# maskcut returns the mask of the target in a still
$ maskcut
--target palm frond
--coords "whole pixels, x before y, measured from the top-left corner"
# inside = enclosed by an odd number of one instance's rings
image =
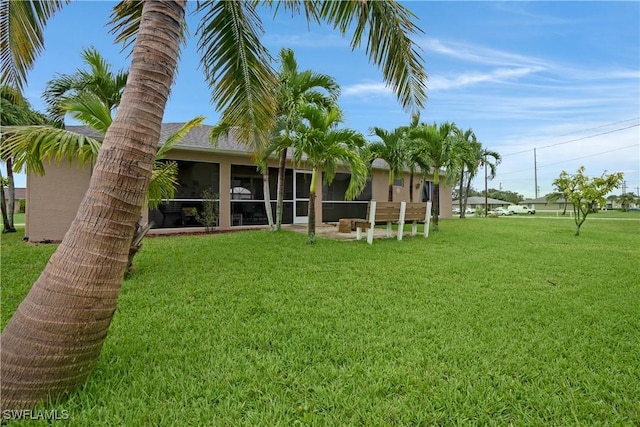
[[[198,116],[183,124],[179,130],[169,136],[162,146],[158,150],[156,155],[156,159],[162,159],[170,149],[172,149],[176,143],[183,139],[189,131],[196,127],[200,127],[205,118],[204,116]]]
[[[266,143],[266,136],[275,119],[276,99],[273,88],[277,85],[275,74],[269,63],[270,57],[267,50],[259,41],[263,31],[262,24],[252,4],[246,2],[220,1],[203,3],[198,9],[206,12],[197,31],[199,35],[198,48],[203,53],[202,64],[208,84],[213,89],[212,100],[218,110],[223,111],[222,120],[230,125],[238,128],[238,136],[242,142],[255,145],[262,145]]]
[[[11,1],[7,0],[0,3],[0,81],[21,91],[26,82],[27,74],[33,67],[36,57],[44,50],[43,32],[48,19],[70,1],[68,0],[45,0]]]
[[[162,201],[162,199],[174,199],[176,186],[178,185],[178,164],[174,161],[155,161],[154,166],[149,184],[147,195],[147,198],[149,209],[156,209]]]
[[[13,157],[15,171],[22,171],[25,167],[29,172],[44,175],[45,171],[42,161],[46,159],[59,161],[66,158],[69,162],[76,160],[81,164],[94,161],[97,156],[101,142],[95,138],[69,131],[48,126],[11,126],[2,128],[2,144],[0,148],[0,152],[3,156],[8,155]]]
[[[305,2],[304,4],[308,11],[308,15],[317,16],[326,21],[345,35],[352,29],[351,47],[355,49],[361,45],[364,37],[367,37],[366,52],[372,62],[381,68],[385,80],[396,94],[402,106],[415,113],[424,107],[427,98],[426,91],[426,83],[427,77],[419,47],[411,40],[410,36],[423,33],[412,21],[417,17],[403,6],[394,1],[380,0],[376,1],[349,1]]]
[[[44,125],[47,122],[45,117],[39,112],[32,110],[30,103],[26,100],[18,90],[8,86],[0,86],[0,126]]]
[[[79,69],[72,74],[58,74],[48,82],[43,96],[47,105],[47,110],[52,118],[63,127],[65,115],[70,112],[66,106],[76,98],[84,94],[90,94],[100,100],[111,114],[112,110],[119,105],[128,75],[127,71],[121,70],[115,74],[111,72],[111,66],[93,46],[83,50],[82,55],[83,61],[89,70]]]
[[[74,118],[87,125],[100,134],[105,135],[112,122],[111,112],[103,102],[95,95],[88,93],[82,93],[67,99],[59,106]]]
[[[115,35],[115,42],[123,44],[123,50],[129,48],[135,41],[139,28],[142,14],[143,0],[122,0],[112,9],[111,19],[108,24],[111,26],[110,33]]]

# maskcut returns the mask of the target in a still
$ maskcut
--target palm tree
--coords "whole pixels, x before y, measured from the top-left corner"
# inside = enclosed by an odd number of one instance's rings
[[[471,129],[463,132],[461,131],[456,132],[459,146],[458,160],[461,168],[460,179],[460,218],[465,218],[465,214],[467,199],[471,186],[471,181],[485,165],[488,169],[487,179],[492,179],[496,176],[497,168],[501,161],[501,155],[495,151],[483,147],[482,143],[477,140],[475,135]],[[467,184],[463,186],[465,175]]]
[[[485,174],[486,178],[490,180],[494,179],[496,175],[497,167],[501,163],[501,158],[500,154],[495,151],[484,148],[480,144],[480,151],[476,153],[480,159],[478,171],[481,168],[485,168]],[[471,185],[471,181],[476,174],[477,169],[474,174],[467,180],[467,187],[466,194],[468,194]],[[485,217],[487,214],[487,210],[485,207]],[[488,174],[486,171],[488,167],[489,169]],[[465,200],[465,207],[466,205],[466,198]]]
[[[621,194],[617,199],[617,202],[621,205],[623,212],[628,212],[632,204],[636,202],[636,198],[634,194],[635,193],[629,192]]]
[[[446,122],[438,126],[436,123],[430,125],[424,124],[420,125],[409,131],[409,138],[413,139],[417,146],[416,151],[417,151],[416,158],[423,173],[423,177],[426,181],[426,176],[431,169],[433,169],[433,182],[434,186],[432,206],[433,226],[434,231],[438,231],[440,180],[440,170],[444,169],[446,173],[446,179],[449,183],[455,178],[456,166],[458,161],[455,145],[458,141],[453,136],[453,132],[455,128],[455,124]]]
[[[478,160],[474,154],[479,144],[472,129],[464,131],[456,127],[454,130],[455,138],[456,136],[459,140],[460,147],[462,151],[460,157],[459,189],[458,193],[460,212],[460,218],[465,218],[466,202],[468,196],[468,192],[465,192],[465,177],[469,178],[473,171],[477,171],[478,165]]]
[[[294,56],[294,52],[290,49],[280,49],[280,61],[281,67],[278,74],[277,99],[277,115],[280,129],[286,140],[291,137],[291,133],[301,121],[300,109],[309,104],[313,104],[327,107],[337,99],[340,93],[339,86],[333,77],[308,70],[299,72],[297,63]],[[281,146],[278,174],[276,213],[276,230],[280,230],[282,222],[285,182],[284,182],[287,153],[287,146]]]
[[[47,120],[42,114],[33,110],[27,100],[16,90],[8,86],[1,86],[0,91],[0,151],[5,142],[7,126],[32,125],[44,124]],[[16,232],[14,224],[15,198],[15,188],[13,174],[15,168],[13,164],[15,159],[9,154],[0,152],[0,159],[6,164],[7,176],[5,180],[0,171],[0,179],[3,183],[0,187],[0,209],[2,213],[3,227],[2,233]],[[5,195],[4,189],[6,185],[8,195]]]
[[[45,175],[43,160],[60,159],[65,157],[70,161],[77,161],[82,164],[95,162],[102,139],[112,123],[112,114],[118,106],[129,74],[123,70],[113,75],[110,70],[110,66],[94,48],[87,48],[82,53],[83,60],[90,70],[77,70],[73,75],[58,75],[48,83],[43,96],[49,105],[50,121],[59,127],[64,127],[64,116],[69,115],[83,123],[101,137],[93,137],[46,125],[36,126],[7,126],[2,130],[6,140],[0,148],[0,153],[14,159],[15,169],[19,171],[26,169],[34,173]],[[199,116],[187,122],[177,131],[168,137],[162,147],[158,149],[148,190],[147,204],[149,208],[154,209],[159,205],[162,199],[173,198],[177,181],[177,164],[173,162],[165,162],[161,161],[170,149],[186,135],[193,128],[201,125],[205,117]],[[136,236],[135,240],[141,240],[141,236]],[[141,230],[145,229],[143,225],[139,224]]]
[[[336,106],[332,106],[326,109],[311,105],[307,105],[300,109],[300,116],[303,122],[297,126],[295,136],[288,142],[293,148],[293,159],[296,164],[304,163],[312,169],[310,188],[308,214],[308,243],[315,243],[315,211],[316,189],[319,173],[322,173],[323,182],[329,186],[332,182],[340,165],[347,168],[351,175],[350,181],[345,196],[349,201],[358,196],[365,187],[368,174],[368,169],[359,151],[365,145],[365,138],[359,133],[350,129],[339,129],[338,125],[343,122],[343,116],[341,110]]]
[[[414,202],[414,178],[420,163],[420,152],[419,148],[410,137],[410,130],[420,126],[420,112],[412,114],[411,118],[411,122],[409,126],[403,127],[405,133],[404,136],[404,140],[406,151],[406,165],[409,169],[410,173],[409,194],[410,201]]]
[[[47,105],[48,112],[52,120],[60,127],[64,127],[64,118],[69,112],[68,103],[76,103],[84,97],[98,98],[104,106],[106,111],[110,112],[109,116],[119,104],[129,74],[123,70],[113,73],[110,65],[94,47],[90,47],[83,50],[81,55],[88,70],[79,69],[71,75],[57,74],[52,80],[48,82],[43,97]]]
[[[20,92],[25,84],[28,72],[32,69],[36,58],[44,50],[44,28],[48,20],[70,0],[47,0],[43,1],[31,0],[29,1],[4,1],[0,3],[0,29],[0,56],[1,60],[0,81]]]
[[[373,127],[370,134],[376,136],[381,140],[368,144],[366,154],[370,166],[375,159],[382,159],[389,165],[388,186],[388,201],[393,201],[393,186],[395,181],[395,177],[402,174],[407,158],[407,151],[405,145],[405,127],[400,127],[390,131],[377,127]]]
[[[184,35],[186,0],[170,2],[121,2],[115,7],[114,20],[118,40],[134,45],[129,77],[113,122],[106,134],[96,161],[90,183],[72,225],[41,275],[2,332],[0,354],[1,410],[31,408],[40,400],[58,397],[82,384],[96,364],[115,309],[139,213],[143,205],[155,158],[165,106],[170,92]],[[213,90],[212,98],[226,122],[238,127],[245,142],[265,137],[275,117],[276,102],[273,90],[276,79],[269,65],[267,51],[260,42],[262,27],[253,2],[214,1],[198,3],[198,10],[204,14],[199,30],[203,69]],[[326,21],[344,35],[352,31],[351,45],[358,48],[366,37],[368,55],[375,64],[381,66],[384,79],[395,92],[404,108],[422,108],[426,99],[426,76],[420,55],[410,36],[419,31],[413,22],[414,16],[403,6],[391,1],[327,2],[300,2],[266,3],[291,12],[304,11],[308,20]],[[48,10],[30,15],[14,7],[0,13],[0,26],[10,42],[0,44],[0,57],[12,61],[9,67],[1,66],[4,80],[6,67],[18,70],[5,81],[18,87],[39,48],[35,40],[27,38],[14,50],[17,35],[25,31],[16,26],[29,15],[42,26],[51,14]]]

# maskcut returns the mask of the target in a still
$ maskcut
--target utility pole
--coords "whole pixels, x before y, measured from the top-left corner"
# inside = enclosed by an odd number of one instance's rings
[[[626,194],[627,190],[626,192],[626,180],[622,182],[622,194]]]
[[[534,175],[535,195],[535,199],[539,198],[538,197],[538,190],[537,171],[537,157],[536,148],[534,148]]]

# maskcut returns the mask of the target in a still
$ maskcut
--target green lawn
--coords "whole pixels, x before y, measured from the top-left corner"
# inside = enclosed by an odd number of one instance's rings
[[[579,237],[573,236],[573,221],[528,217],[515,220],[508,218],[476,218],[440,222],[440,231],[425,238],[377,240],[372,244],[321,240],[309,246],[303,233],[262,231],[204,236],[147,239],[137,261],[138,271],[124,283],[118,309],[98,366],[83,389],[53,408],[68,411],[70,418],[60,424],[77,426],[226,425],[232,426],[349,425],[637,425],[640,415],[640,221],[586,221]],[[2,236],[2,323],[3,327],[52,252],[54,245],[28,246],[19,236]]]
[[[25,222],[25,214],[23,213],[17,213],[15,214],[14,215],[14,224],[16,227],[20,226],[24,226]],[[4,224],[0,221],[0,230],[4,228]]]

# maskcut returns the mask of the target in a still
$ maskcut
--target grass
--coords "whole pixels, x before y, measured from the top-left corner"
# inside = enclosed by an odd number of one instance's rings
[[[636,425],[640,417],[640,281],[640,221],[588,221],[579,237],[573,237],[573,221],[526,217],[515,221],[508,218],[441,221],[440,231],[425,238],[377,240],[372,244],[322,240],[307,246],[303,233],[258,231],[206,236],[147,239],[137,261],[137,272],[124,282],[118,309],[96,370],[83,388],[52,408],[69,411],[65,425],[284,425]],[[2,236],[2,322],[3,326],[52,252],[54,245],[27,246],[16,236]],[[46,425],[35,421],[22,424]]]

